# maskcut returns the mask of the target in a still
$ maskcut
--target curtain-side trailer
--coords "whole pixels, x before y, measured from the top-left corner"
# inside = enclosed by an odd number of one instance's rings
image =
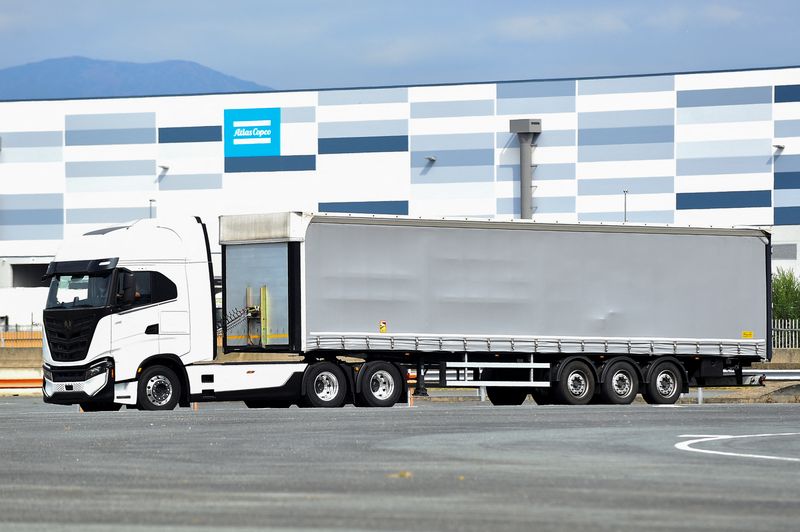
[[[146,409],[166,409],[200,400],[244,400],[248,406],[392,406],[406,394],[405,370],[415,366],[420,380],[428,369],[438,370],[440,386],[484,386],[493,404],[520,405],[530,393],[538,403],[585,404],[592,401],[627,405],[640,393],[650,403],[674,403],[689,385],[742,384],[741,368],[770,357],[770,246],[768,233],[754,229],[722,229],[655,226],[568,224],[290,213],[221,216],[223,318],[215,327],[213,283],[207,234],[200,220],[148,220],[88,234],[64,247],[48,270],[52,283],[45,316],[44,391],[46,402],[81,403],[85,409],[115,409],[124,404]],[[224,353],[253,353],[254,362],[226,363],[216,356],[215,328],[219,329]]]

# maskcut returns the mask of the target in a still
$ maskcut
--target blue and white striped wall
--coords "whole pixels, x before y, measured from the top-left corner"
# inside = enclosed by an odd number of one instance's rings
[[[0,103],[0,256],[52,255],[61,239],[103,225],[156,214],[198,214],[214,225],[219,214],[295,210],[502,218],[519,215],[519,147],[516,137],[508,132],[509,119],[541,118],[543,129],[534,151],[534,219],[539,221],[622,222],[625,190],[629,222],[704,225],[800,225],[800,67],[743,71],[427,86],[189,96]],[[226,114],[244,110],[269,110],[276,118],[273,150],[252,155],[226,152]]]

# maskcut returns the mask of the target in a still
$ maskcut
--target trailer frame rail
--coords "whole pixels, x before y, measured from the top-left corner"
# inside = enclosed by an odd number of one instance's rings
[[[306,344],[307,350],[367,351],[404,351],[461,353],[472,352],[495,353],[511,353],[574,354],[587,353],[659,356],[664,355],[705,355],[727,357],[754,356],[764,359],[767,355],[767,342],[763,339],[658,338],[636,337],[591,337],[499,335],[472,335],[450,334],[445,335],[405,333],[398,334],[355,332],[309,332]]]

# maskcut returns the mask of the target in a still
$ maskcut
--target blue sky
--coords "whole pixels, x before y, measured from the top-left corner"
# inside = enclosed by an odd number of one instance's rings
[[[678,0],[598,1],[358,0],[212,1],[190,0],[138,0],[131,2],[100,0],[0,0],[0,68],[57,57],[80,55],[100,59],[147,62],[175,59],[191,60],[227,74],[281,89],[459,82],[729,69],[800,64],[800,42],[796,30],[800,17],[800,2],[794,0],[728,1]]]

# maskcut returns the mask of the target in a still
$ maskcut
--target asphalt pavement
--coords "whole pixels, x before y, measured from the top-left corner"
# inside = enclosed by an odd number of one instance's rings
[[[414,408],[317,410],[305,409],[247,410],[242,403],[201,404],[198,411],[78,413],[77,408],[46,405],[36,398],[0,398],[0,530],[263,530],[611,530],[795,530],[800,528],[800,406],[789,404],[744,404],[653,406],[549,406],[493,407],[486,403],[418,403]]]

